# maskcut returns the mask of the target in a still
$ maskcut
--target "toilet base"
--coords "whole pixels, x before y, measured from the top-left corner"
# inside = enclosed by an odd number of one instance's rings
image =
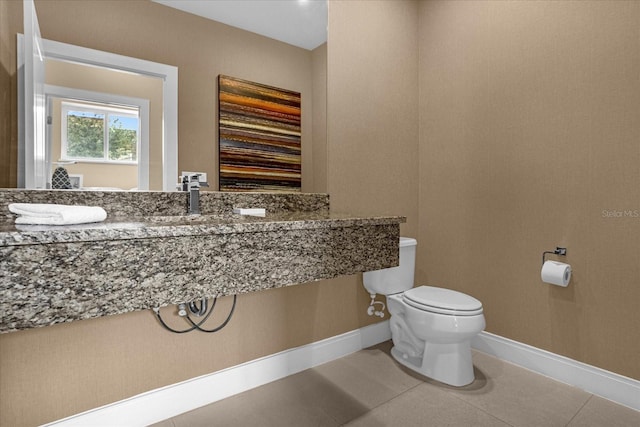
[[[469,340],[461,343],[440,344],[436,343],[426,343],[424,354],[420,357],[410,356],[397,349],[395,346],[391,349],[391,353],[395,360],[410,369],[420,374],[448,385],[459,387],[467,385],[473,382],[475,378],[473,368],[470,345]]]

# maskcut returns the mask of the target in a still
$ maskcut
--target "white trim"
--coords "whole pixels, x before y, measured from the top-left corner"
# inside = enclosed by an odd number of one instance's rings
[[[568,384],[617,403],[640,411],[640,381],[636,380],[559,355],[512,340],[486,332],[482,332],[472,340],[472,347],[480,351],[561,382]]]
[[[32,149],[27,147],[25,143],[27,139],[25,134],[26,132],[26,123],[31,119],[27,119],[25,103],[26,101],[25,69],[24,46],[25,42],[23,34],[17,34],[17,46],[18,86],[17,90],[18,120],[18,127],[17,178],[17,188],[26,188],[26,171],[27,167],[26,162],[26,157]],[[32,176],[33,174],[30,170]]]
[[[18,84],[20,88],[18,92],[18,117],[19,121],[18,134],[19,143],[18,160],[24,162],[18,164],[18,183],[23,185],[27,188],[45,188],[48,173],[45,169],[46,154],[45,117],[45,99],[43,91],[45,76],[45,68],[43,52],[43,40],[41,36],[34,0],[23,0],[23,24],[25,32],[24,36],[19,34],[17,42],[18,50],[17,54],[18,66]]]
[[[130,426],[144,426],[174,417],[180,414],[288,376],[347,355],[390,339],[389,321],[384,321],[366,327],[313,343],[257,359],[213,373],[154,390],[111,404],[47,424],[46,426],[66,427],[103,426],[123,425]]]

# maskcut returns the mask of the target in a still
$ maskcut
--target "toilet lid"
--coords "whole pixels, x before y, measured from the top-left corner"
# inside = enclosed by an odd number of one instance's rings
[[[404,292],[403,297],[404,301],[415,308],[442,314],[455,315],[464,315],[468,316],[482,314],[483,310],[481,302],[475,298],[460,292],[452,290],[435,287],[425,286],[420,286]]]

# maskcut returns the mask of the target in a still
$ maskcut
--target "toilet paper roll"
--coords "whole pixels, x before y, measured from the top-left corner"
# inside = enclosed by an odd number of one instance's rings
[[[571,265],[563,263],[554,261],[546,261],[543,265],[541,272],[541,277],[542,281],[546,283],[564,287],[568,285],[571,278]]]

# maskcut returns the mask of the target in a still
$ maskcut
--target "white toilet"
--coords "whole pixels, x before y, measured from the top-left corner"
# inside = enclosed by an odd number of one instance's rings
[[[470,340],[485,328],[485,320],[481,302],[471,296],[455,291],[436,287],[424,286],[413,288],[414,278],[416,239],[400,237],[399,266],[370,272],[365,272],[363,276],[364,286],[373,298],[375,293],[387,296],[388,311],[391,315],[390,321],[391,333],[394,346],[391,351],[393,357],[408,368],[428,377],[453,386],[463,386],[473,382],[474,376],[470,345]]]

